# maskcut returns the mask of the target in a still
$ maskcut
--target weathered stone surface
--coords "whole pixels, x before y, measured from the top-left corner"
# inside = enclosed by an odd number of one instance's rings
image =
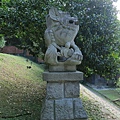
[[[42,109],[41,114],[41,120],[54,120],[54,100],[45,100],[45,102]]]
[[[78,71],[74,72],[47,72],[47,71],[43,73],[43,80],[48,81],[78,81],[83,80],[83,73]]]
[[[80,95],[79,90],[80,92],[79,82],[66,82],[65,85],[65,97],[69,98],[67,97],[71,98],[69,97],[74,98],[79,97],[79,93]]]
[[[48,82],[47,87],[47,99],[54,99],[63,98],[64,96],[64,84],[59,82],[57,83]]]
[[[47,91],[45,104],[43,107],[42,113],[41,116],[41,120],[87,120],[87,116],[86,113],[83,108],[82,103],[79,97],[79,81],[82,80],[83,80],[83,74],[84,73],[76,71],[78,72],[44,72],[43,74],[43,78],[46,82],[47,80]]]
[[[71,99],[62,99],[60,100],[55,100],[55,114],[56,120],[70,120],[74,119],[73,110],[73,100]]]
[[[75,72],[76,70],[76,65],[59,65],[55,66],[49,65],[49,71],[52,72],[57,71],[58,72],[62,72],[60,71],[64,72],[63,71],[71,72]]]
[[[77,119],[87,119],[87,115],[83,107],[81,100],[79,98],[75,98],[73,103],[74,107],[74,118]]]
[[[43,75],[43,80],[48,82],[47,83],[47,93],[45,103],[43,107],[43,108],[41,116],[41,120],[79,120],[86,119],[86,115],[84,110],[83,109],[81,101],[78,97],[79,97],[79,81],[84,79],[83,78],[83,73],[78,71],[76,71],[76,65],[81,64],[81,62],[83,58],[83,56],[78,46],[75,44],[74,39],[76,36],[79,30],[79,26],[78,19],[77,17],[73,17],[67,12],[60,11],[53,7],[49,10],[49,14],[46,17],[46,22],[47,28],[45,32],[45,41],[47,48],[45,55],[45,63],[47,63],[49,67],[49,69],[48,67],[49,72],[44,72]]]
[[[76,65],[80,64],[83,58],[83,56],[78,46],[75,44],[74,39],[77,34],[79,30],[78,18],[77,17],[69,16],[71,15],[67,12],[64,12],[60,11],[55,8],[51,8],[49,11],[49,13],[46,18],[46,22],[47,28],[45,32],[45,41],[47,48],[45,55],[45,62],[50,65]]]

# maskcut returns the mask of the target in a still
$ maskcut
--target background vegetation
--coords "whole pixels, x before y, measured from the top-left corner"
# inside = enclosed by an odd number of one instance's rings
[[[5,42],[4,37],[1,33],[0,36],[0,48],[3,48],[5,46]]]
[[[3,2],[0,9],[0,15],[2,15],[0,21],[1,34],[2,34],[6,37],[18,37],[21,42],[20,46],[18,47],[21,47],[25,49],[29,49],[33,55],[37,55],[45,52],[44,36],[44,32],[46,28],[45,21],[45,17],[48,13],[48,9],[49,10],[51,6],[57,6],[57,8],[71,13],[71,15],[77,15],[79,20],[80,29],[75,41],[83,53],[84,59],[82,63],[78,68],[78,69],[83,71],[84,72],[86,76],[90,76],[91,74],[96,73],[109,79],[114,79],[112,80],[116,82],[115,75],[119,73],[120,63],[120,38],[120,21],[117,20],[117,11],[115,7],[113,6],[113,2],[118,1],[116,0],[46,0],[2,0]]]

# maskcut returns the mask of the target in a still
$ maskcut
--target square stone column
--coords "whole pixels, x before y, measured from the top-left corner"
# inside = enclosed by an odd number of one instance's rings
[[[79,98],[80,92],[80,88],[79,84],[80,80],[83,80],[83,73],[78,71],[74,72],[44,72],[43,75],[43,80],[47,82],[46,94],[46,98],[44,103],[42,107],[41,116],[41,120],[87,120],[87,115],[83,107],[81,99]]]

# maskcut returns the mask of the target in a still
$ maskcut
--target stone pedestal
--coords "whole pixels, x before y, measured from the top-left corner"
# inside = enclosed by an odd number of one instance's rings
[[[78,72],[44,72],[43,75],[43,80],[47,81],[47,92],[45,101],[42,108],[41,115],[41,120],[87,120],[87,116],[86,113],[83,108],[82,103],[79,97],[80,92],[80,88],[79,84],[80,80],[83,80],[83,74],[84,73],[76,71]]]

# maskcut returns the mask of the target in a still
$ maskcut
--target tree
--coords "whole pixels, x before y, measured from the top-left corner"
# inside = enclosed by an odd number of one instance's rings
[[[118,69],[120,62],[120,52],[119,54],[120,48],[120,39],[119,41],[120,35],[120,23],[117,19],[117,11],[113,4],[116,0],[46,0],[9,0],[9,2],[2,7],[2,22],[1,27],[2,33],[6,36],[14,36],[18,38],[22,41],[22,47],[28,48],[32,52],[36,55],[37,54],[42,50],[45,51],[44,40],[44,32],[46,28],[45,21],[45,17],[47,13],[48,15],[48,11],[51,6],[59,7],[57,8],[69,12],[73,15],[77,15],[79,20],[80,29],[78,34],[76,38],[76,42],[79,47],[83,53],[84,59],[82,63],[78,68],[78,69],[83,71],[87,77],[93,73],[96,73],[100,75],[105,76],[110,79],[110,78],[114,78],[115,74],[119,73]]]
[[[41,0],[8,0],[7,2],[5,1],[4,0],[3,4],[0,14],[1,12],[2,17],[1,24],[1,33],[5,35],[5,36],[9,36],[9,38],[15,37],[20,39],[20,40],[22,44],[18,47],[22,48],[27,49],[29,50],[31,54],[36,55],[40,53],[40,52],[45,49],[42,48],[46,47],[44,45],[44,40],[45,22],[45,16],[47,13],[45,5],[46,7],[46,3],[47,4],[45,0],[39,1]]]
[[[5,41],[3,35],[0,34],[0,49],[4,47],[5,45]]]
[[[78,69],[82,70],[87,76],[93,73],[97,73],[98,74],[106,77],[110,79],[114,78],[114,76],[119,72],[120,58],[119,60],[120,54],[120,28],[120,23],[117,19],[117,11],[115,7],[113,6],[113,2],[116,0],[85,0],[87,1],[79,0],[76,0],[68,2],[66,4],[67,11],[71,11],[71,15],[73,13],[77,15],[80,21],[80,28],[79,33],[76,39],[76,41],[78,45],[81,49],[83,53],[84,59],[82,63],[79,67]]]

